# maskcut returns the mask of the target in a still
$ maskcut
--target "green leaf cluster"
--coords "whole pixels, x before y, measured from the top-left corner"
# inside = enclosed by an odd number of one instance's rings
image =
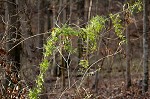
[[[124,34],[123,36],[123,31],[124,27],[122,26],[121,19],[119,14],[110,14],[109,17],[110,15],[110,19],[111,19],[113,24],[114,30],[116,34],[121,40],[121,42],[125,42],[126,40]]]
[[[88,60],[80,60],[79,66],[80,64],[83,68],[87,69],[89,66]]]
[[[55,40],[55,44],[56,43],[59,37],[60,39],[61,37],[61,42],[63,45],[63,49],[69,52],[74,52],[74,48],[72,48],[71,37],[74,36],[78,36],[79,32],[75,29],[65,24],[65,25],[62,26],[62,28],[54,28],[54,31],[52,33],[52,38],[55,38],[54,42]],[[51,40],[50,42],[52,42]]]
[[[47,71],[49,66],[49,61],[48,63],[47,57],[52,55],[54,50],[57,49],[55,48],[60,46],[60,44],[56,45],[57,44],[60,37],[63,36],[62,41],[62,42],[64,45],[64,47],[63,48],[68,51],[69,51],[73,48],[71,48],[71,42],[70,44],[71,39],[70,41],[69,36],[77,36],[78,34],[79,33],[72,28],[66,25],[65,25],[61,28],[54,28],[52,32],[51,33],[51,37],[47,39],[47,41],[45,45],[44,46],[45,51],[44,52],[43,54],[44,56],[43,60],[40,64],[40,73],[37,77],[36,83],[36,87],[29,91],[29,98],[32,99],[39,99],[39,93],[41,93],[43,88],[44,79],[44,75],[46,71]]]
[[[48,60],[46,59],[44,59],[42,63],[40,65],[40,71],[43,73],[45,73],[48,68],[49,64]]]
[[[142,5],[143,4],[141,0],[137,0],[137,2],[136,0],[132,6],[130,3],[127,3],[129,9],[131,13],[138,13],[143,10]]]
[[[54,28],[52,32],[52,38],[60,36],[78,36],[78,31],[77,31],[73,28],[65,24],[65,25],[62,26],[62,28]]]
[[[52,55],[53,50],[57,47],[55,47],[55,42],[59,39],[54,37],[52,38],[47,40],[47,44],[44,45],[45,51],[43,54],[44,54],[44,57],[48,57],[48,56]]]
[[[39,90],[36,88],[35,88],[29,91],[29,98],[32,99],[39,99],[38,93],[39,95]]]
[[[44,79],[44,75],[46,71],[47,70],[49,65],[48,66],[48,61],[45,59],[40,65],[40,73],[37,77],[36,83],[36,87],[33,89],[29,91],[29,98],[32,99],[39,99],[39,93],[41,93],[43,88]]]
[[[65,24],[66,25],[62,25],[64,26],[59,30],[61,31],[61,35],[66,36],[78,36],[78,33],[80,33],[71,27]]]
[[[104,30],[105,26],[106,18],[105,18],[101,16],[96,16],[92,18],[89,23],[85,28],[81,28],[82,30],[80,35],[82,35],[82,38],[86,41],[84,42],[89,43],[89,48],[88,51],[89,49],[92,53],[95,49],[96,51],[97,41],[97,40],[99,36],[100,30],[101,32],[103,28]]]

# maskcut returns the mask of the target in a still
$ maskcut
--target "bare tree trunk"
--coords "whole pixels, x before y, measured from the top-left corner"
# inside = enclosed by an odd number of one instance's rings
[[[19,6],[19,12],[20,10],[19,17],[20,15],[20,20],[21,28],[20,26],[22,36],[22,40],[24,40],[24,42],[22,42],[21,47],[22,48],[21,55],[21,61],[20,59],[21,63],[20,62],[21,66],[21,69],[20,67],[21,75],[22,79],[26,81],[30,86],[33,86],[35,83],[35,78],[36,78],[35,76],[39,73],[38,70],[37,66],[38,66],[39,61],[39,57],[37,53],[36,54],[36,50],[37,52],[35,44],[36,42],[35,38],[29,38],[34,35],[33,34],[31,24],[31,12],[30,8],[31,8],[30,6],[31,2],[26,0],[18,0]]]
[[[95,74],[95,79],[94,83],[92,87],[92,89],[95,89],[95,92],[98,93],[98,86],[99,88],[98,84],[99,86],[100,74],[100,70],[103,65],[104,59],[103,59],[100,64],[98,64],[100,63],[96,64],[95,69],[96,73]],[[96,55],[96,60],[97,60],[101,57],[99,56],[100,54],[100,47],[102,39],[103,38],[98,37],[100,38],[97,40],[98,43]]]
[[[47,10],[46,8],[47,14],[47,28],[49,31],[52,27],[52,15],[51,2],[49,1],[46,2],[47,6]]]
[[[79,0],[77,4],[77,8],[78,14],[77,24],[81,27],[83,27],[84,25],[83,26],[84,21],[84,8],[85,0]],[[83,56],[83,49],[82,38],[79,37],[78,40],[78,66],[79,64],[79,63]],[[82,26],[81,26],[81,25],[82,25]]]
[[[72,15],[73,11],[72,13],[73,5],[73,0],[68,1],[70,2],[69,11],[69,25],[72,21]]]
[[[45,4],[44,0],[38,0],[38,34],[44,33],[44,29],[45,21],[43,20],[45,20],[44,16],[44,12],[45,8],[43,7],[45,7],[44,2]],[[38,38],[37,42],[38,41],[39,52],[40,60],[42,58],[43,46],[43,35],[41,35],[36,38]]]
[[[6,7],[5,20],[7,24],[7,31],[6,29],[7,33],[7,40],[9,41],[6,46],[6,48],[9,52],[8,59],[9,61],[13,61],[17,66],[18,70],[19,69],[20,57],[20,45],[19,45],[14,48],[13,47],[19,42],[20,36],[19,31],[18,33],[19,29],[19,24],[17,18],[18,18],[17,11],[17,6],[15,1],[13,0],[9,0],[9,2],[6,2]]]
[[[6,36],[6,40],[10,42],[7,42],[6,46],[6,50],[10,52],[9,53],[7,57],[7,60],[10,64],[11,62],[15,65],[12,68],[15,73],[16,71],[17,75],[20,68],[20,54],[21,48],[20,50],[20,45],[19,45],[15,47],[14,47],[20,40],[20,33],[18,32],[19,30],[18,16],[17,12],[18,13],[16,1],[14,0],[9,0],[9,2],[6,1],[5,4],[5,22],[7,23],[6,26],[6,31],[5,29]],[[6,82],[6,86],[9,82],[8,81],[7,83],[8,79]],[[9,81],[11,80],[8,77]]]
[[[148,27],[149,25],[148,14],[149,16],[148,12],[148,8],[149,0],[143,0],[143,93],[147,92],[148,90],[148,83],[149,79],[149,75],[148,71],[149,73],[148,66],[148,29],[149,31]]]
[[[64,24],[65,24],[67,19],[67,11],[66,13],[67,5],[67,0],[63,0],[64,9],[63,10],[63,21],[62,19],[63,23]]]
[[[128,20],[130,17],[130,13],[131,12],[127,11],[125,13],[124,19],[125,17],[125,21],[126,31],[125,29],[127,43],[126,44],[126,88],[128,89],[131,85],[131,75],[130,71],[131,61],[131,50],[130,46],[131,48],[130,43],[130,34],[128,28]],[[127,1],[128,0],[124,1],[127,2]],[[128,9],[128,6],[127,7]]]
[[[62,81],[62,90],[64,90],[66,84],[65,75],[66,72],[64,71],[66,71],[65,60],[63,57],[63,56],[60,55],[61,59],[61,69],[62,73],[61,77]],[[67,1],[65,0],[63,0],[62,4],[63,2],[63,5],[65,5],[63,10],[63,14],[62,12],[63,15],[62,22],[64,25],[66,21],[66,5]],[[65,53],[64,49],[61,49],[61,50],[62,55],[66,54]],[[60,38],[63,39],[63,37]],[[62,42],[61,43],[62,45]]]
[[[62,90],[66,89],[65,88],[66,83],[65,80],[65,62],[62,56],[60,54],[61,62],[61,71],[62,75],[61,73],[62,85]],[[64,55],[64,51],[61,47],[61,51],[62,55]],[[62,39],[62,38],[61,37],[61,39]],[[61,44],[62,44],[62,43],[61,42]]]
[[[129,54],[131,53],[130,48],[130,38],[128,28],[127,26],[126,31],[126,37],[127,41],[126,46],[126,88],[128,89],[131,85],[131,77],[130,68],[131,64],[130,63],[131,59],[131,55]]]
[[[60,26],[62,26],[63,20],[63,15],[64,9],[63,4],[63,0],[59,0],[59,6],[57,19],[57,24]],[[61,18],[61,16],[62,16],[62,17]]]
[[[56,24],[56,16],[57,18],[56,13],[56,7],[55,0],[50,1],[52,2],[52,28],[54,28]]]
[[[88,10],[91,10],[90,2],[92,2],[92,0],[85,0],[84,3],[84,23],[85,25],[88,20],[89,20],[91,12]]]
[[[56,15],[55,2],[54,0],[51,1],[51,5],[52,9],[51,7],[52,11],[52,26],[51,24],[52,28],[54,28],[56,23],[55,24],[56,20]],[[53,57],[52,70],[52,75],[54,76],[58,76],[57,73],[58,75],[58,70],[57,72],[58,68],[57,70],[56,59],[56,53],[57,52],[53,51]]]

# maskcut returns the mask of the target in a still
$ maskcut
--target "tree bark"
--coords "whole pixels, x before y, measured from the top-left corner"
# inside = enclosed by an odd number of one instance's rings
[[[131,54],[130,47],[130,38],[129,34],[128,27],[126,27],[126,41],[127,39],[126,48],[126,88],[128,89],[131,85],[131,78],[130,67],[131,63],[130,65],[131,57],[130,52]]]
[[[46,10],[47,12],[47,30],[50,30],[52,27],[52,15],[51,2],[49,1],[46,2],[47,6],[46,4],[47,8]]]
[[[9,54],[8,57],[7,57],[9,61],[13,61],[18,69],[19,71],[20,63],[19,65],[20,61],[20,45],[19,45],[14,48],[13,47],[18,43],[20,39],[20,35],[18,31],[19,31],[18,15],[17,14],[17,6],[15,0],[8,0],[10,1],[5,3],[6,5],[5,4],[6,8],[5,15],[5,20],[7,24],[7,26],[5,27],[7,27],[5,31],[6,31],[7,35],[6,33],[7,37],[6,40],[10,41],[6,44],[6,48],[8,52],[9,50]]]
[[[73,0],[69,0],[70,5],[69,8],[69,24],[72,23],[72,16],[73,10],[72,12],[73,6]]]
[[[39,72],[37,71],[39,71],[37,67],[39,63],[39,58],[35,44],[36,43],[36,39],[32,37],[33,38],[29,38],[34,35],[32,31],[31,20],[31,14],[30,10],[31,6],[31,1],[23,0],[18,0],[19,5],[19,9],[20,13],[19,13],[21,28],[20,26],[21,36],[22,38],[21,39],[25,42],[22,42],[21,47],[22,49],[20,57],[21,57],[20,63],[21,65],[20,72],[21,70],[21,78],[26,81],[26,82],[30,87],[34,85],[35,83],[35,81],[36,77],[35,77]]]
[[[125,17],[125,24],[124,25],[126,26],[126,30],[125,31],[127,43],[126,44],[126,88],[128,89],[131,85],[131,75],[130,71],[131,61],[131,50],[130,46],[131,48],[130,44],[131,46],[130,41],[130,33],[128,27],[129,27],[128,20],[130,17],[130,13],[131,12],[127,11],[125,13],[124,19]],[[127,1],[127,0],[124,2],[126,3]],[[128,8],[128,6],[125,7]]]
[[[44,0],[38,0],[38,34],[44,33],[45,20],[44,15],[44,9],[45,11],[44,5],[45,7],[44,2],[45,4]],[[42,58],[43,46],[43,35],[39,35],[41,36],[38,36],[38,41],[37,39],[38,43],[39,50],[38,50],[40,58]]]
[[[67,5],[67,0],[63,0],[64,9],[63,10],[63,16],[62,23],[65,24],[67,19],[67,11],[66,13]]]
[[[143,93],[147,92],[148,90],[148,83],[149,79],[149,75],[148,71],[149,73],[148,66],[148,29],[149,31],[148,27],[149,25],[148,14],[149,16],[148,12],[148,8],[149,0],[143,0]]]
[[[16,1],[14,0],[9,0],[9,3],[8,1],[8,0],[5,3],[5,22],[7,23],[6,25],[5,32],[6,36],[6,40],[10,42],[7,42],[6,47],[7,52],[8,50],[7,60],[10,64],[12,62],[14,64],[12,68],[13,72],[16,72],[18,75],[18,72],[20,68],[20,50],[21,52],[20,43],[18,46],[14,47],[18,42],[19,44],[20,38],[20,33],[18,32],[19,30],[19,25],[18,16],[17,12],[18,13]],[[11,81],[9,77],[5,77],[9,80],[6,80],[5,85],[6,85],[5,88],[8,84],[10,80]]]
[[[77,5],[78,17],[77,22],[78,26],[82,27],[84,27],[83,22],[84,24],[84,16],[85,18],[84,13],[84,8],[85,0],[81,0],[79,1],[78,1]],[[83,49],[82,38],[79,37],[78,40],[78,65],[83,55]],[[82,25],[83,26],[81,26],[81,25]]]

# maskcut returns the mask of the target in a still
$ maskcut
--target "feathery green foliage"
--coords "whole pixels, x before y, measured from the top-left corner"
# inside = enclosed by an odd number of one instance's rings
[[[48,38],[46,44],[45,43],[44,48],[45,50],[43,54],[44,56],[43,60],[40,65],[40,73],[37,77],[36,82],[36,87],[29,91],[29,98],[32,99],[39,99],[39,94],[42,92],[44,80],[44,76],[45,72],[48,70],[49,64],[49,60],[48,62],[47,57],[52,55],[53,52],[56,48],[61,46],[59,43],[57,46],[58,41],[60,37],[63,37],[62,42],[65,50],[69,51],[70,53],[72,50],[70,41],[69,36],[74,36],[78,35],[78,32],[76,31],[72,28],[66,25],[65,25],[61,28],[54,28],[51,34],[52,34],[50,38]]]
[[[39,94],[42,92],[44,80],[44,75],[47,70],[49,65],[49,60],[48,62],[47,57],[51,56],[56,48],[60,48],[61,47],[65,50],[69,52],[73,52],[74,47],[73,49],[71,42],[71,36],[77,36],[82,38],[83,40],[84,38],[85,43],[88,43],[89,45],[87,49],[90,53],[92,53],[96,50],[97,46],[97,40],[100,35],[100,33],[105,27],[105,23],[107,20],[107,18],[100,16],[94,16],[89,22],[85,28],[80,28],[77,30],[65,24],[62,28],[54,28],[52,32],[51,33],[51,37],[48,38],[46,44],[44,44],[44,50],[45,50],[43,54],[43,60],[40,65],[40,73],[37,77],[36,82],[36,86],[32,89],[29,92],[29,98],[32,99],[39,99]],[[122,25],[121,19],[119,13],[115,14],[111,14],[109,15],[111,20],[112,20],[113,25],[116,35],[120,38],[123,43],[126,41],[125,37],[123,34],[124,27]],[[142,2],[139,0],[138,1],[133,4],[135,5],[130,6],[129,4],[129,8],[132,13],[135,12],[141,11],[142,9]],[[88,68],[89,67],[89,63],[87,59],[80,61],[80,65],[84,68]],[[60,43],[59,40],[61,37],[61,44],[57,44]]]
[[[123,43],[125,40],[125,36],[123,34],[124,27],[122,26],[121,19],[119,14],[113,14],[115,15],[111,14],[109,15],[111,20],[112,20],[113,26],[116,34],[121,40]]]
[[[95,16],[97,17],[93,17],[90,21],[89,24],[85,27],[86,28],[82,30],[85,32],[85,36],[83,36],[88,38],[85,39],[88,44],[89,42],[89,49],[88,50],[93,52],[94,51],[96,50],[97,42],[97,40],[100,34],[99,34],[101,30],[102,32],[102,28],[103,30],[105,26],[106,18],[105,18],[101,16]]]

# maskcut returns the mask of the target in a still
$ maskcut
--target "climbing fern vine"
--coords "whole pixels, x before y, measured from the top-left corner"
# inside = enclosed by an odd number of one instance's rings
[[[39,95],[42,91],[43,87],[44,79],[45,74],[48,69],[49,65],[49,62],[47,58],[52,55],[54,50],[61,48],[67,51],[68,52],[74,52],[73,49],[76,49],[72,47],[71,41],[71,37],[73,36],[77,36],[83,39],[86,44],[88,43],[89,45],[87,49],[86,47],[86,51],[88,51],[91,53],[93,53],[97,48],[97,40],[100,35],[99,34],[104,28],[105,30],[105,24],[108,19],[111,19],[112,21],[113,27],[116,35],[120,38],[123,43],[126,41],[125,37],[123,34],[124,26],[123,28],[121,18],[119,13],[116,14],[109,14],[109,18],[107,18],[103,16],[97,16],[93,17],[85,27],[86,28],[73,28],[65,24],[60,28],[54,28],[52,32],[51,31],[51,35],[47,40],[45,46],[44,44],[43,60],[40,64],[40,73],[37,77],[36,82],[36,86],[32,89],[30,89],[29,94],[29,98],[32,99],[39,99]],[[138,0],[138,1],[134,3],[135,4],[130,6],[126,9],[128,10],[133,13],[133,12],[138,11],[136,12],[141,11],[142,7],[142,3]],[[82,67],[87,68],[89,67],[89,64],[88,59],[84,59],[79,61],[81,62],[79,63]],[[59,41],[61,37],[61,44],[58,43],[60,43]]]

